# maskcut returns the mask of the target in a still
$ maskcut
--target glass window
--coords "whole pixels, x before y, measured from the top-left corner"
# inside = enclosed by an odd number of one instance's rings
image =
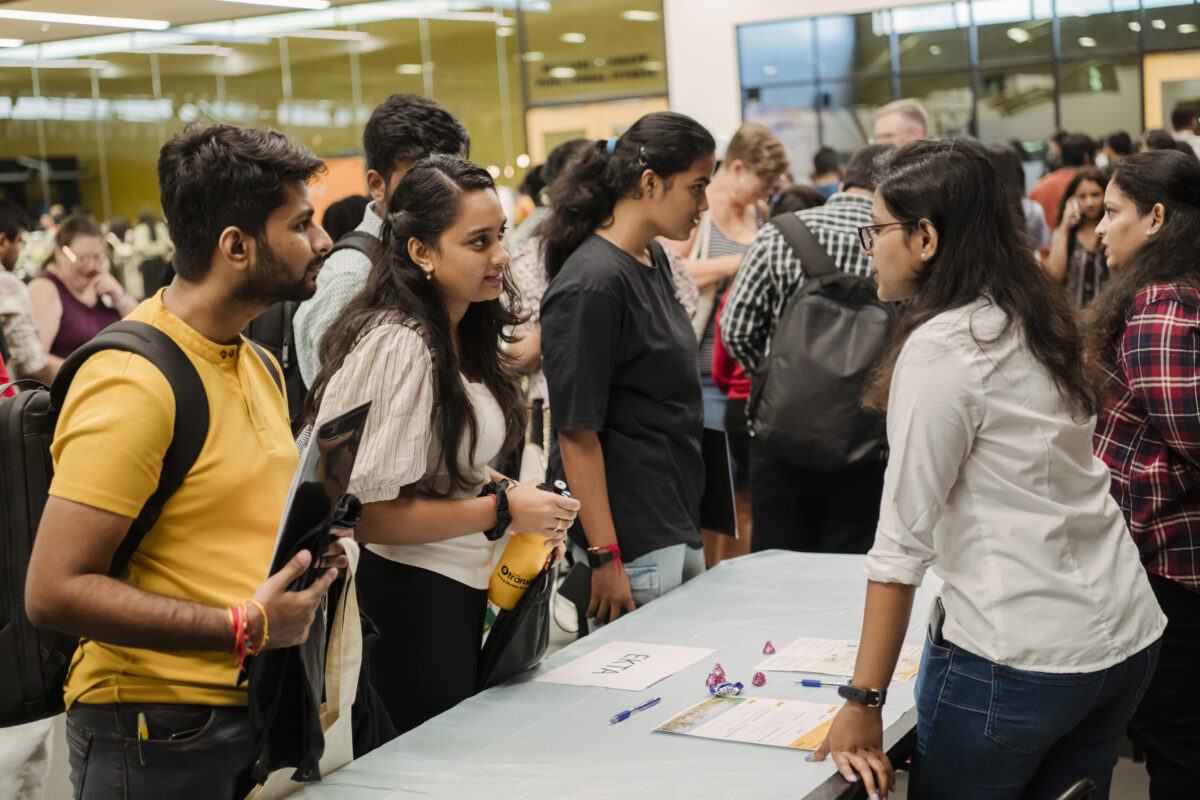
[[[1120,130],[1128,131],[1136,138],[1141,128],[1139,58],[1112,59],[1107,57],[1062,63],[1060,70],[1060,92],[1061,118],[1065,127],[1070,130],[1084,132],[1095,138]]]
[[[940,69],[959,68],[970,65],[968,40],[969,10],[966,3],[956,3],[893,10],[893,23],[898,33],[899,64],[902,72],[915,69]]]
[[[972,94],[969,74],[963,70],[951,72],[901,76],[901,96],[920,100],[930,117],[930,135],[941,136],[969,135],[972,115]]]
[[[818,116],[814,106],[815,100],[815,85],[809,84],[804,86],[763,88],[757,100],[748,99],[744,108],[744,120],[765,124],[778,136],[788,152],[791,165],[789,169],[796,180],[804,180],[811,170],[813,156],[820,147]]]
[[[1116,13],[1066,15],[1060,20],[1062,57],[1066,59],[1106,57],[1115,53],[1136,52],[1138,47],[1139,14],[1136,10]]]
[[[873,114],[876,108],[886,104],[892,100],[892,88],[890,76],[843,81],[825,81],[821,82],[822,98],[821,122],[822,126],[822,140],[825,145],[835,148],[842,156],[847,156],[856,149],[868,143],[873,133]]]
[[[738,35],[740,62],[740,76],[743,86],[753,86],[812,79],[816,76],[816,54],[813,47],[813,19],[799,19],[777,22],[738,26]]]
[[[818,71],[821,76],[833,78],[891,73],[890,39],[885,21],[886,11],[854,15],[822,17],[815,20],[817,41]]]
[[[1181,49],[1200,48],[1200,13],[1193,4],[1151,9],[1147,2],[1147,27],[1143,32],[1144,47],[1148,50]]]
[[[981,64],[1004,62],[1008,63],[1025,61],[1048,60],[1053,58],[1053,22],[1048,19],[1029,19],[1021,21],[1016,21],[993,24],[979,24],[978,29],[979,59]]]
[[[982,70],[981,75],[981,95],[978,101],[978,136],[985,144],[1011,139],[1040,138],[1050,135],[1054,126],[1054,77],[1052,64],[1046,64],[1012,68],[1004,70]]]

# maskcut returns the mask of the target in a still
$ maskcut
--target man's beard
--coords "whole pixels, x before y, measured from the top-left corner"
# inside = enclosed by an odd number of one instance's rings
[[[314,259],[306,265],[304,273],[299,279],[293,279],[291,268],[279,258],[264,240],[256,239],[257,257],[255,263],[250,269],[245,281],[235,293],[236,298],[243,302],[261,305],[267,305],[280,301],[302,301],[311,298],[315,293],[315,286],[310,285],[308,275],[310,269],[321,264],[323,259],[319,257]]]

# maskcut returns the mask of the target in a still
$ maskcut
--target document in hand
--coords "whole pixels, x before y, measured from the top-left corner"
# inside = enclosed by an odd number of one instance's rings
[[[835,704],[791,701],[745,696],[726,697],[716,696],[696,705],[659,726],[656,730],[705,738],[808,750],[816,750],[825,738],[839,707]]]

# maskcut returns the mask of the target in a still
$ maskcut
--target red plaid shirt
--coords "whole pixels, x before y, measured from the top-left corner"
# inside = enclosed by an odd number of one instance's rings
[[[1093,441],[1095,453],[1107,463],[1112,475],[1111,493],[1121,507],[1147,570],[1200,592],[1200,292],[1181,284],[1157,283],[1143,289],[1135,296],[1119,344],[1105,359],[1109,396],[1097,422]]]

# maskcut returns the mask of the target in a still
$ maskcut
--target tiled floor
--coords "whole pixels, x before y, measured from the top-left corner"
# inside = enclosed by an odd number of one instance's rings
[[[1148,796],[1148,780],[1144,763],[1134,763],[1131,758],[1121,757],[1115,769],[1110,796],[1110,800],[1146,800]],[[890,796],[889,800],[907,800],[907,773],[902,772],[897,774],[897,790]]]

